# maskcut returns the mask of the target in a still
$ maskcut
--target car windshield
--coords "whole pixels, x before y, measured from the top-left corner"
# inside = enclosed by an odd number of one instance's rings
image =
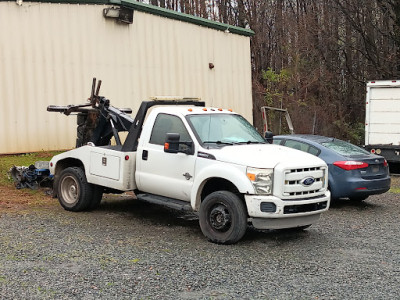
[[[336,152],[342,155],[347,156],[355,156],[369,154],[367,151],[359,147],[347,142],[341,140],[333,139],[331,140],[322,142],[321,145],[325,146],[325,147],[335,151]]]
[[[241,144],[264,143],[266,142],[263,138],[249,122],[240,115],[232,114],[219,114],[193,115],[186,116],[196,134],[202,144],[228,145]]]

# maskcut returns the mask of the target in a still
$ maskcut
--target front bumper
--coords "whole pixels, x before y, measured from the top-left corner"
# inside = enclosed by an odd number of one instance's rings
[[[254,227],[262,229],[269,229],[288,228],[308,225],[318,220],[320,214],[328,210],[330,205],[330,192],[328,191],[322,195],[308,199],[284,200],[274,196],[250,195],[245,195],[245,200],[249,216],[252,222]]]

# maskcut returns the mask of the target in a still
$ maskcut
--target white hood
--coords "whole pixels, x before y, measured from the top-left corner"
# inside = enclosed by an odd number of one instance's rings
[[[215,156],[216,160],[223,162],[258,168],[275,168],[280,163],[291,168],[301,168],[305,166],[321,166],[325,164],[320,158],[302,151],[282,146],[270,144],[256,144],[254,145],[238,145],[226,146],[219,148],[208,149],[204,151]]]

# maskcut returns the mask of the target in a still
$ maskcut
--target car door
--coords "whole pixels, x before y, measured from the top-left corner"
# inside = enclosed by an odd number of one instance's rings
[[[161,113],[156,117],[149,140],[145,142],[138,148],[136,174],[136,179],[139,190],[150,193],[187,201],[190,201],[190,195],[193,182],[194,171],[196,159],[196,155],[183,153],[168,153],[164,152],[164,145],[167,133],[180,133],[180,141],[189,142],[193,141],[183,121],[178,116]],[[179,147],[187,147],[185,144]]]

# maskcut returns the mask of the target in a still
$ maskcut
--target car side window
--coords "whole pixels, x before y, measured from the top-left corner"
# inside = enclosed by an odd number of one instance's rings
[[[285,144],[284,145],[288,147],[306,152],[316,156],[318,156],[319,152],[320,152],[319,149],[306,143],[305,143],[298,141],[290,140],[286,140]]]
[[[282,141],[282,139],[274,138],[273,139],[273,144],[275,144],[280,145]]]
[[[317,148],[310,145],[308,150],[307,152],[316,156],[318,156],[320,152],[321,151]]]
[[[156,119],[154,124],[149,143],[154,144],[160,145],[164,145],[167,133],[180,133],[180,141],[188,142],[192,140],[184,124],[180,118],[176,116],[165,114],[159,114]]]

